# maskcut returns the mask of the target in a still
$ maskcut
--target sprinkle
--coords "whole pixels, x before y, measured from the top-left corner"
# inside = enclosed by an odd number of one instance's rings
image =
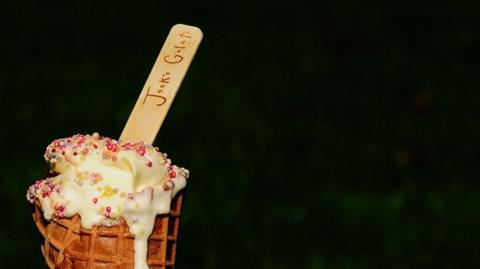
[[[146,152],[146,147],[143,145],[141,145],[136,151],[139,155],[144,156]]]
[[[64,212],[65,206],[61,204],[56,206],[55,207],[55,212],[56,210],[55,214],[58,216],[56,217],[63,218],[64,218]]]
[[[93,203],[96,204],[97,204],[98,200],[98,198],[96,197],[93,198]]]
[[[115,192],[111,186],[107,185],[108,186],[104,186],[104,187],[102,195],[104,197],[109,197],[114,195],[115,193]]]
[[[104,209],[104,216],[108,218],[112,217],[111,216],[111,208],[112,207],[108,206],[105,208],[102,207],[102,212]]]
[[[48,197],[50,196],[51,192],[51,191],[47,189],[42,192],[42,196],[43,198]]]
[[[79,146],[84,143],[86,139],[85,136],[82,135],[78,140],[77,142],[77,146],[78,144]]]
[[[133,145],[129,142],[126,143],[121,147],[126,150],[131,150]]]
[[[114,152],[118,151],[118,145],[116,141],[111,139],[107,139],[106,145],[107,149]]]
[[[132,193],[128,193],[128,195],[127,195],[129,200],[133,200],[134,199],[134,195]]]
[[[34,185],[35,190],[37,190],[41,187],[42,181],[41,180],[37,180]]]
[[[153,165],[153,164],[150,160],[147,164],[148,167],[152,167]]]
[[[100,181],[104,179],[103,178],[101,174],[99,173],[91,173],[90,176],[90,184],[92,185],[96,184]]]

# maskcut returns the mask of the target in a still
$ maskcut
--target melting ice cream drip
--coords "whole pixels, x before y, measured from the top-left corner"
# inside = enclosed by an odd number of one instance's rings
[[[166,154],[159,153],[158,148],[142,143],[123,142],[94,135],[78,135],[53,141],[47,148],[45,158],[56,176],[40,180],[30,187],[27,193],[27,199],[32,203],[37,199],[41,202],[44,216],[48,221],[54,217],[61,218],[69,218],[76,214],[80,214],[82,227],[90,228],[94,225],[103,225],[110,226],[118,224],[120,217],[124,218],[129,227],[129,231],[135,236],[135,269],[148,269],[147,260],[148,238],[153,230],[155,218],[158,214],[164,214],[170,212],[170,202],[177,192],[184,188],[189,174],[188,170],[172,165]]]

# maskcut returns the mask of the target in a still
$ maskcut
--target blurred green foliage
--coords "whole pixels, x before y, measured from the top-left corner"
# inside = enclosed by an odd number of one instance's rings
[[[0,260],[12,268],[42,268],[43,262],[28,205],[24,197],[27,187],[43,175],[43,150],[53,138],[97,131],[103,135],[115,137],[119,135],[170,27],[179,22],[199,26],[204,32],[204,40],[156,142],[177,164],[187,167],[192,173],[187,193],[180,238],[177,268],[479,268],[479,206],[480,110],[479,5],[461,1],[449,6],[431,2],[419,4],[371,2],[359,3],[345,0],[324,4],[277,1],[273,2],[239,1],[233,3],[205,1],[175,3],[155,1],[138,2],[116,1],[112,3],[75,1],[63,6],[33,1],[9,2],[0,9],[0,121],[0,168],[3,172],[0,189],[3,216],[0,225]]]

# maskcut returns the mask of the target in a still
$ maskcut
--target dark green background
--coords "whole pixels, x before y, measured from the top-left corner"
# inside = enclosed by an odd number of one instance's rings
[[[0,226],[0,268],[41,268],[43,263],[28,205],[24,197],[27,187],[43,175],[43,150],[54,138],[97,131],[106,136],[118,137],[170,27],[179,22],[199,26],[204,32],[204,39],[156,142],[178,164],[189,168],[192,174],[187,193],[176,268],[480,268],[480,197],[479,193],[480,125],[480,6],[461,1],[454,5],[382,2],[372,3],[345,1],[323,4],[280,1],[260,3],[254,1],[177,3],[170,1],[91,3],[71,0],[68,7],[49,4],[45,1],[21,1],[2,5],[0,9],[0,171],[0,202],[2,206]]]

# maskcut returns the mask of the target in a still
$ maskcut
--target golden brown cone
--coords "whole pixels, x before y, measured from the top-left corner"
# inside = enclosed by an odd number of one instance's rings
[[[103,226],[95,226],[90,229],[80,228],[80,218],[77,214],[73,218],[53,219],[49,222],[44,219],[40,203],[36,201],[33,216],[36,225],[40,233],[45,240],[41,248],[47,264],[50,269],[133,269],[134,257],[134,237],[129,232],[127,223],[122,219],[120,224],[111,227]],[[157,216],[155,222],[154,230],[149,238],[147,263],[151,269],[170,269],[174,267],[179,224],[183,197],[182,192],[171,201],[171,213]]]

